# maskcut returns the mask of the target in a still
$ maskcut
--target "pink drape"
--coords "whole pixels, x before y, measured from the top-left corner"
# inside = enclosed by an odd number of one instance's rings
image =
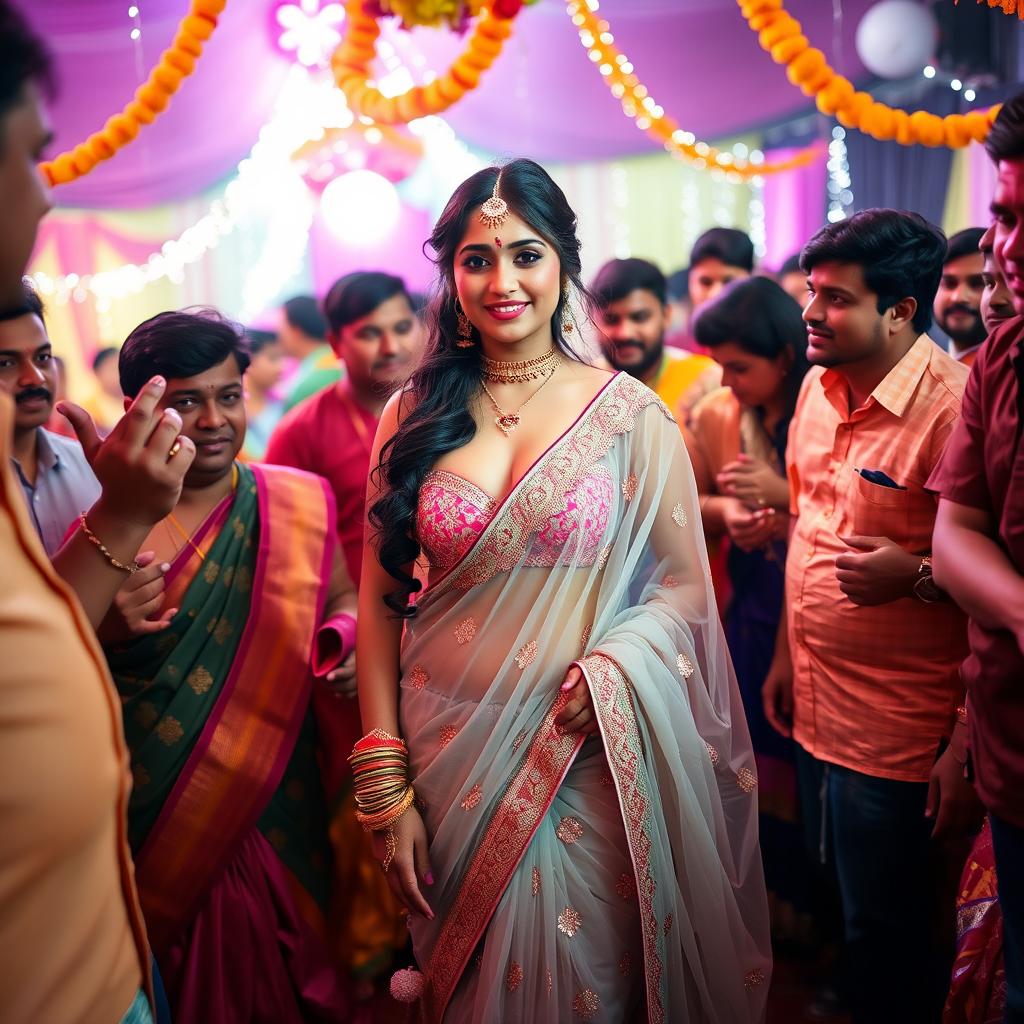
[[[767,251],[763,261],[768,268],[776,269],[790,256],[799,251],[808,240],[825,222],[826,205],[827,155],[823,152],[820,158],[805,166],[787,172],[769,176],[765,179],[764,194],[766,238]],[[766,150],[765,156],[768,163],[789,159],[797,152],[797,147]]]

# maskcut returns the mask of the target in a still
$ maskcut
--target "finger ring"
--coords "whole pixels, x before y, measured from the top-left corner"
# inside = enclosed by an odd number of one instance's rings
[[[172,458],[177,455],[180,451],[182,446],[180,439],[176,439],[169,450],[168,454],[168,458]]]

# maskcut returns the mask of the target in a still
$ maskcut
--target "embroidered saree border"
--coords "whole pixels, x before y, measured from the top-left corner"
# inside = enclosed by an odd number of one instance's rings
[[[441,1021],[458,982],[527,848],[585,739],[579,734],[561,735],[555,731],[554,720],[568,700],[568,695],[559,693],[545,717],[488,823],[478,847],[467,869],[458,894],[439,932],[425,976],[425,987],[421,1003],[423,1019],[431,1024]]]
[[[650,1024],[662,1024],[665,1020],[662,978],[664,963],[664,934],[654,909],[655,880],[652,874],[650,852],[652,835],[650,797],[650,781],[646,770],[635,710],[624,672],[614,660],[598,651],[576,663],[584,673],[590,688],[609,766],[616,788],[633,866],[640,914],[644,949],[647,1014]]]
[[[420,604],[451,589],[467,590],[515,567],[529,543],[529,538],[562,508],[565,496],[610,449],[616,437],[632,429],[640,413],[652,404],[658,405],[667,418],[672,419],[671,413],[658,396],[639,381],[620,371],[595,397],[574,423],[531,467],[499,507],[472,547],[454,567],[424,594]]]
[[[309,665],[314,629],[324,602],[329,577],[334,534],[332,506],[323,480],[282,468],[250,466],[258,492],[260,523],[257,563],[252,591],[253,602],[231,673],[193,751],[136,861],[138,885],[152,947],[158,952],[170,942],[234,852],[239,841],[255,823],[282,778],[308,705],[312,678]]]

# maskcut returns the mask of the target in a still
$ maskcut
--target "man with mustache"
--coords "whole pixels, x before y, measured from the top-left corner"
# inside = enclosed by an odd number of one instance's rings
[[[673,413],[681,428],[686,427],[693,405],[721,385],[721,370],[712,358],[665,346],[665,334],[670,321],[670,310],[667,304],[667,282],[661,270],[647,260],[632,258],[610,260],[599,271],[590,288],[598,304],[597,318],[603,354],[614,369],[624,371],[646,384],[660,396]]]
[[[977,801],[963,775],[965,733],[955,710],[964,702],[959,672],[967,647],[965,616],[931,581],[931,537],[937,502],[924,486],[955,426],[968,370],[935,345],[926,333],[947,248],[943,234],[916,214],[873,208],[822,229],[802,251],[801,264],[808,275],[807,327],[809,363],[791,425],[786,459],[791,491],[791,539],[786,561],[786,612],[763,693],[766,717],[781,732],[794,738],[808,847],[839,881],[854,1024],[915,1024],[939,1019],[952,957],[931,921],[945,894],[937,883],[945,850],[936,843],[978,824]],[[895,878],[899,880],[899,899],[891,898]]]
[[[950,337],[950,354],[970,369],[979,348],[988,334],[979,311],[984,282],[983,278],[984,258],[978,246],[985,229],[972,227],[956,233],[948,239],[946,257],[933,308],[936,323]]]
[[[970,754],[979,794],[989,812],[1000,906],[1002,910],[1006,987],[1005,1021],[1017,1024],[1024,1020],[1024,448],[1021,429],[1024,410],[1024,139],[1024,96],[1022,92],[1003,105],[984,144],[998,171],[992,205],[992,250],[995,264],[1002,272],[1017,315],[997,326],[979,354],[964,394],[963,413],[940,466],[927,483],[941,496],[934,535],[936,579],[970,615],[970,656],[962,668],[969,695],[964,713],[970,732]]]
[[[79,443],[45,429],[45,425],[51,418],[58,384],[56,363],[46,331],[43,305],[35,291],[26,283],[24,287],[25,313],[0,321],[0,386],[9,392],[15,401],[15,420],[12,464],[22,486],[30,516],[48,555],[55,555],[69,529],[83,510],[89,509],[100,496],[101,489]]]

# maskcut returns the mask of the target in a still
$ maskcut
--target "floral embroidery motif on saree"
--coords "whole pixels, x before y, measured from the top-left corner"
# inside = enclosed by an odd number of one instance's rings
[[[537,656],[539,648],[536,639],[525,644],[520,648],[515,657],[516,663],[521,670],[525,670],[533,663]]]
[[[556,829],[556,836],[566,845],[571,845],[577,842],[584,835],[584,829],[579,820],[573,817],[563,817]]]
[[[597,1013],[600,1005],[598,997],[591,989],[587,988],[576,993],[573,1002],[573,1009],[577,1016],[586,1021],[591,1020]]]
[[[557,924],[558,930],[570,938],[574,936],[580,928],[582,921],[581,916],[577,910],[570,906],[566,906],[559,915]]]
[[[413,666],[409,674],[409,682],[413,689],[421,691],[429,680],[429,674],[425,668],[418,664]]]
[[[460,647],[470,642],[476,634],[477,626],[475,619],[471,617],[467,618],[459,622],[453,633],[454,638]]]
[[[522,967],[518,962],[513,960],[509,965],[505,980],[505,986],[508,992],[515,992],[524,979],[524,972]]]

